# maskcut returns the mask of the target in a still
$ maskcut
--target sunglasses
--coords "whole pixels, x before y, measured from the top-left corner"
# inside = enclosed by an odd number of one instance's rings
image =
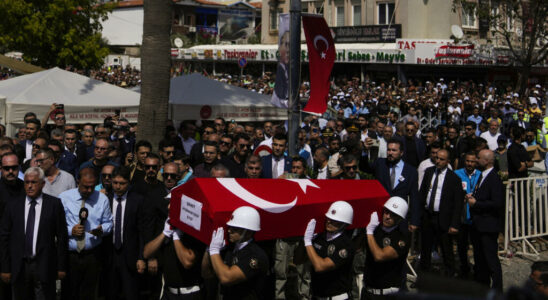
[[[41,146],[36,144],[32,144],[32,148],[39,149],[41,149]]]
[[[222,141],[219,143],[222,145],[230,145],[231,143],[230,142]]]
[[[150,169],[157,170],[158,166],[159,165],[145,165],[145,169],[147,170]]]
[[[173,154],[176,152],[174,151],[164,151],[166,154],[171,155],[169,154]]]
[[[344,170],[347,171],[353,170],[357,170],[358,167],[355,165],[351,166],[344,166]]]
[[[6,171],[16,170],[20,168],[19,167],[18,165],[14,165],[10,166],[2,166],[2,169]]]
[[[250,145],[246,144],[239,144],[238,147],[243,148],[250,148]]]
[[[112,176],[112,174],[108,173],[104,173],[100,175],[104,178],[111,178]]]
[[[56,118],[54,119],[56,120],[65,120],[65,117],[58,117]]]
[[[178,174],[174,173],[163,173],[163,177],[167,179],[176,179],[178,178]]]
[[[311,130],[313,133],[318,133],[319,131],[319,129],[315,128]]]

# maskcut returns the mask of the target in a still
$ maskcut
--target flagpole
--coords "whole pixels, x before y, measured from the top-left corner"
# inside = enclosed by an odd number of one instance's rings
[[[288,115],[288,141],[289,155],[292,156],[298,155],[297,142],[297,135],[299,127],[299,101],[300,79],[300,61],[301,45],[300,41],[301,31],[301,0],[290,0],[290,51],[289,74],[289,92]]]

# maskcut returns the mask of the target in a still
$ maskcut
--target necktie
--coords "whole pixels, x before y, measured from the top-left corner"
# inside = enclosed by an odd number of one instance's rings
[[[428,209],[430,213],[434,212],[434,206],[436,195],[437,188],[438,184],[438,169],[435,169],[435,176],[431,191],[431,193],[429,201],[429,205]]]
[[[119,196],[116,200],[118,203],[115,215],[115,223],[116,221],[115,230],[115,238],[114,245],[116,250],[120,249],[122,245],[122,236],[121,232],[122,224],[122,200],[124,200],[120,197]]]
[[[395,179],[396,175],[395,170],[395,166],[392,166],[390,174],[390,186],[393,191],[395,184]]]
[[[85,232],[84,235],[76,240],[77,246],[76,248],[77,252],[81,252],[85,247]],[[82,201],[81,208],[84,208],[85,206],[85,201],[83,198]]]
[[[30,203],[30,207],[28,212],[26,225],[25,240],[25,253],[24,253],[26,258],[30,258],[33,257],[33,241],[34,235],[35,215],[36,211],[35,213],[36,200],[32,199]]]
[[[274,158],[275,162],[273,166],[272,174],[272,178],[274,179],[278,178],[279,174],[278,176],[278,165],[280,160],[276,158]]]
[[[477,192],[479,189],[483,176],[483,172],[482,172],[479,177],[477,182],[476,183],[473,193],[474,198],[475,197],[477,193]]]

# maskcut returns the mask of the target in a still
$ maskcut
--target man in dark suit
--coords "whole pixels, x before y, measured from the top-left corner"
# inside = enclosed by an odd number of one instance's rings
[[[212,141],[218,143],[220,139],[220,135],[216,134],[215,128],[211,125],[206,125],[203,132],[201,141],[195,143],[192,147],[189,154],[192,168],[194,168],[198,165],[204,161],[204,141]]]
[[[0,228],[1,260],[1,277],[4,282],[13,284],[13,299],[21,300],[32,299],[42,299],[55,300],[55,278],[63,279],[66,275],[68,243],[68,236],[64,210],[60,199],[42,193],[45,175],[41,168],[31,167],[25,172],[24,185],[26,196],[21,195],[9,202],[5,211]]]
[[[421,224],[422,230],[421,256],[420,265],[422,270],[428,271],[431,266],[431,256],[434,240],[436,240],[440,243],[446,272],[448,276],[454,276],[455,269],[455,265],[453,249],[452,236],[457,234],[460,226],[462,209],[464,201],[464,195],[460,178],[452,171],[448,169],[449,159],[449,151],[442,149],[437,153],[435,166],[429,168],[425,171],[425,175],[419,193],[419,205],[414,206],[415,211],[412,215],[415,217],[422,216],[422,220]],[[414,218],[412,223],[419,221]]]
[[[261,178],[268,178],[275,179],[287,172],[291,172],[291,158],[285,154],[286,145],[287,141],[287,135],[279,133],[274,135],[272,139],[272,154],[262,157],[262,171]]]
[[[143,207],[144,203],[144,198],[140,194],[129,191],[130,174],[129,170],[125,168],[114,170],[112,178],[112,183],[113,193],[109,195],[108,194],[114,222],[113,233],[107,237],[105,246],[107,257],[107,288],[106,299],[117,299],[118,292],[122,291],[125,299],[139,299],[139,288],[138,283],[140,274],[144,272],[146,265],[143,257],[144,239],[143,233],[145,225],[145,220]]]
[[[416,134],[418,129],[414,122],[410,121],[405,124],[405,133],[403,141],[404,147],[404,153],[403,160],[407,163],[416,168],[426,157],[426,147],[422,139],[417,138]]]
[[[411,206],[417,205],[418,189],[418,179],[417,170],[412,166],[402,160],[403,153],[403,142],[396,138],[392,138],[387,143],[387,158],[380,158],[376,160],[374,166],[375,178],[380,182],[391,197],[397,196],[407,200]],[[418,222],[412,223],[418,226]],[[414,230],[416,227],[410,229]]]
[[[525,130],[529,129],[530,127],[530,122],[526,121],[525,118],[525,112],[522,110],[520,110],[517,114],[517,120],[515,120],[511,122],[509,127],[511,128],[515,126],[523,128]]]
[[[17,155],[11,152],[1,155],[0,161],[1,163],[0,194],[0,220],[3,215],[8,202],[12,201],[12,199],[17,199],[21,196],[25,196],[23,180],[18,178],[18,174],[20,169]],[[11,287],[7,284],[3,282],[0,282],[0,299],[11,299]]]
[[[497,237],[503,226],[504,187],[501,180],[494,168],[495,157],[493,152],[489,150],[481,150],[478,156],[478,166],[482,173],[479,179],[474,192],[466,196],[466,200],[470,206],[470,212],[472,219],[471,238],[474,250],[475,272],[475,278],[478,282],[488,285],[492,281],[492,287],[498,291],[502,292],[503,285],[501,265],[497,254],[498,248]]]

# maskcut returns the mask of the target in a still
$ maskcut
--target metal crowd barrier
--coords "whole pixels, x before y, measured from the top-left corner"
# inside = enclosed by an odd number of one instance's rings
[[[539,254],[530,240],[548,235],[548,175],[514,179],[509,179],[506,188],[506,194],[504,240],[504,253],[510,253],[510,243],[516,243],[521,246],[521,251],[513,252],[516,254],[538,256]],[[533,252],[528,251],[529,249]]]

